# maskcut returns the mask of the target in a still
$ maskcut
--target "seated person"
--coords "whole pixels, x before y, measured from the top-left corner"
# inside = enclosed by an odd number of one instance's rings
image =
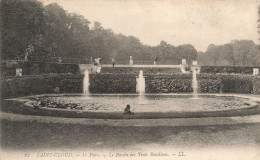
[[[37,97],[36,100],[37,101],[33,103],[33,106],[34,110],[39,110],[40,108],[40,101]]]
[[[131,114],[129,115],[133,114],[134,114],[134,113],[130,111],[130,105],[128,103],[126,107],[124,110],[124,114]]]

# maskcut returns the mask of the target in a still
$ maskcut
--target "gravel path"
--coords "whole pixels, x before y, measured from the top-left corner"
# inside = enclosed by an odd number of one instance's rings
[[[8,113],[1,112],[1,119],[9,120],[14,121],[29,121],[33,122],[38,121],[36,122],[51,123],[76,124],[91,125],[96,125],[119,126],[198,126],[213,125],[236,124],[237,124],[260,123],[260,115],[256,115],[236,117],[217,117],[195,118],[182,118],[166,119],[168,118],[162,119],[119,119],[121,120],[113,119],[98,119],[76,118],[71,118],[55,117],[41,116],[23,115]]]

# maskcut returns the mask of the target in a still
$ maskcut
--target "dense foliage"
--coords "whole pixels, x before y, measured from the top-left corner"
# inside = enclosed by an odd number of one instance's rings
[[[41,44],[37,44],[41,38],[44,32],[45,23],[44,16],[44,9],[41,3],[37,1],[30,0],[26,1],[14,0],[4,0],[0,2],[1,10],[1,26],[2,54],[7,54],[24,55],[26,50],[28,46],[33,45],[36,47],[37,52],[41,48],[37,47]]]
[[[83,93],[83,75],[61,74],[57,75],[53,74],[54,75],[27,76],[20,78],[5,79],[1,81],[1,92],[3,98],[30,95],[50,93]],[[260,78],[255,76],[235,75],[224,75],[200,74],[198,77],[199,92],[204,93],[245,93],[260,94]],[[90,74],[90,93],[136,93],[136,74]],[[146,75],[146,93],[169,93],[192,92],[192,74],[155,74],[151,75]]]
[[[251,40],[234,40],[229,43],[222,45],[218,45],[210,44],[207,49],[206,53],[200,52],[199,51],[198,60],[199,64],[202,65],[225,66],[229,65],[250,66],[260,66],[260,46],[256,44]]]
[[[221,91],[227,93],[251,93],[253,89],[253,78],[252,76],[248,76],[232,75],[224,75],[219,78],[221,78],[221,82],[222,88],[221,86]]]
[[[16,68],[21,68],[22,70],[22,74],[25,75],[37,75],[41,74],[62,73],[67,73],[78,74],[80,71],[79,66],[76,64],[59,64],[41,63],[23,63],[18,65],[14,65],[10,67],[7,67],[5,63],[1,63],[1,73],[2,77],[15,76],[16,72]]]
[[[132,74],[138,75],[141,69],[142,71],[143,69],[144,75],[149,74],[154,74],[169,73],[167,74],[172,73],[181,73],[181,70],[178,68],[151,68],[135,67],[112,67],[114,68],[110,67],[104,67],[101,69],[101,73],[111,73],[115,74],[120,73],[134,73]]]
[[[174,74],[172,75],[148,75],[146,78],[146,92],[149,93],[161,93],[178,92],[192,92],[192,81],[191,75],[181,74]]]
[[[252,93],[255,94],[260,94],[260,78],[259,77],[255,77],[253,80],[253,88]]]
[[[136,91],[136,79],[135,75],[131,74],[93,74],[91,75],[90,76],[90,89],[89,87],[90,92],[95,93],[135,93]]]
[[[115,34],[109,29],[104,29],[99,22],[94,22],[93,28],[89,27],[90,23],[87,19],[80,15],[68,12],[55,3],[44,6],[41,2],[33,0],[3,0],[0,2],[1,6],[1,22],[2,44],[2,54],[10,56],[4,57],[12,59],[18,56],[24,59],[25,55],[32,56],[65,57],[82,58],[87,59],[101,57],[104,63],[106,61],[110,63],[112,58],[117,62],[122,61],[128,63],[129,59],[129,56],[133,56],[133,61],[153,61],[156,55],[158,58],[158,63],[165,64],[180,64],[182,58],[186,58],[188,63],[197,58],[197,50],[190,44],[181,45],[176,47],[162,40],[158,46],[149,46],[142,44],[139,39],[133,36],[125,36],[121,34]]]
[[[201,66],[201,73],[231,73],[248,74],[253,74],[253,68],[260,68],[260,67],[256,67],[240,66]]]

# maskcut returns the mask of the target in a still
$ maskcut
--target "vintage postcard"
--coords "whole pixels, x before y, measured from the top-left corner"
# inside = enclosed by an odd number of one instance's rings
[[[260,47],[259,40],[260,4],[258,0],[0,0],[1,20],[1,100],[0,115],[1,137],[0,160],[7,160],[133,160],[238,160],[260,160]]]

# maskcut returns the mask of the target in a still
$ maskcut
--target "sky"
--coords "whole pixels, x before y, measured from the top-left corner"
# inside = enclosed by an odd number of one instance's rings
[[[68,12],[80,14],[93,23],[95,21],[99,21],[105,29],[112,29],[114,33],[120,33],[127,36],[132,35],[140,39],[143,44],[154,46],[159,44],[163,40],[175,46],[183,44],[191,44],[199,51],[206,51],[209,44],[214,44],[219,45],[228,43],[232,40],[237,39],[239,40],[244,39],[252,40],[256,43],[259,44],[257,30],[258,10],[259,0],[42,0],[45,5],[55,2]]]

